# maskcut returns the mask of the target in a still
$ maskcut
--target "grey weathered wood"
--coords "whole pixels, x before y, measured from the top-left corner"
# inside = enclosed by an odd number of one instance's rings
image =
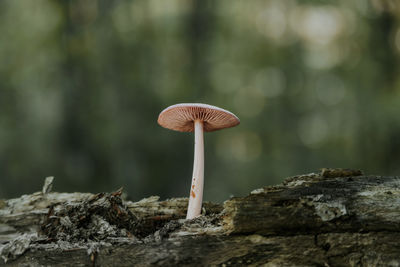
[[[299,266],[400,266],[400,177],[365,176],[357,171],[334,169],[325,169],[320,173],[315,173],[288,178],[281,185],[254,190],[249,196],[229,199],[222,205],[205,203],[204,215],[191,221],[185,219],[187,199],[181,198],[159,201],[158,197],[150,197],[138,202],[120,202],[120,192],[97,195],[82,193],[52,193],[47,190],[15,199],[0,201],[0,254],[3,259],[0,265],[19,266],[147,266],[151,265],[172,266],[236,265]],[[87,222],[86,229],[79,226],[80,219]],[[125,222],[133,225],[122,229]],[[90,237],[82,241],[83,236]]]

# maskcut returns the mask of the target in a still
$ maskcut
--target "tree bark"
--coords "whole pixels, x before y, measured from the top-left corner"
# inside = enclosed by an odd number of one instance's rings
[[[99,194],[77,193],[48,193],[49,184],[40,192],[0,202],[0,265],[19,266],[191,266],[219,265],[224,266],[258,265],[277,266],[400,266],[400,177],[366,176],[359,171],[338,169],[324,169],[320,172],[288,178],[280,185],[255,190],[245,197],[233,197],[222,204],[204,203],[203,215],[192,220],[185,220],[188,198],[179,198],[159,201],[158,197],[151,197],[135,202],[121,200],[121,191]]]

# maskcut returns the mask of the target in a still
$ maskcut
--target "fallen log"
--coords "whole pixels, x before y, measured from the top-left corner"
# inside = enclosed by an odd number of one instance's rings
[[[338,169],[324,169],[320,172],[287,178],[282,184],[255,190],[245,197],[233,197],[222,204],[204,203],[202,215],[192,220],[185,220],[188,198],[177,198],[160,201],[158,197],[150,197],[137,202],[124,201],[121,197],[121,190],[111,193],[90,194],[86,193],[61,193],[51,192],[51,179],[47,179],[43,191],[13,199],[0,201],[0,265],[15,266],[135,266],[202,266],[209,265],[232,266],[248,265],[291,266],[400,266],[400,177],[366,176],[359,171]]]

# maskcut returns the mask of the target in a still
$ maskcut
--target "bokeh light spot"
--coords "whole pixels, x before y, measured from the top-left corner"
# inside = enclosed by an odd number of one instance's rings
[[[286,31],[287,25],[286,17],[284,8],[279,0],[279,2],[272,2],[263,10],[256,16],[256,22],[257,28],[259,32],[267,37],[278,41],[283,38]]]
[[[400,53],[400,27],[398,27],[396,32],[394,36],[395,36],[394,39],[394,43],[396,48],[399,53]]]
[[[328,131],[328,124],[326,120],[322,116],[318,114],[313,114],[303,117],[299,122],[298,129],[298,133],[300,138],[304,145],[311,147],[315,147],[319,145],[327,137]]]
[[[342,32],[344,27],[343,23],[344,19],[342,15],[337,8],[330,6],[321,6],[319,7],[308,7],[296,8],[291,14],[291,26],[294,31],[304,40],[312,44],[322,45],[326,45],[330,43],[336,39]]]
[[[344,60],[346,50],[342,47],[338,45],[332,45],[326,46],[320,46],[314,45],[307,48],[304,54],[304,60],[306,64],[311,68],[315,69],[324,70],[330,69],[339,64]]]
[[[261,155],[262,151],[262,143],[261,139],[257,133],[249,131],[244,132],[223,134],[219,137],[217,144],[217,154],[222,158],[226,160],[234,160],[242,162],[247,162],[255,160]]]
[[[255,87],[260,89],[261,93],[266,97],[275,97],[281,95],[285,88],[286,84],[286,79],[282,71],[278,68],[270,67],[271,68],[262,69],[257,72],[255,76],[254,85]]]

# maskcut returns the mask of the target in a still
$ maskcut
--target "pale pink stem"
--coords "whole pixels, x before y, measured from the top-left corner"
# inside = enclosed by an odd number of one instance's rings
[[[192,182],[190,192],[189,202],[188,206],[187,215],[186,219],[192,219],[200,215],[201,211],[203,194],[204,176],[204,150],[203,127],[203,122],[197,119],[194,123],[195,144],[194,147],[194,160]]]

